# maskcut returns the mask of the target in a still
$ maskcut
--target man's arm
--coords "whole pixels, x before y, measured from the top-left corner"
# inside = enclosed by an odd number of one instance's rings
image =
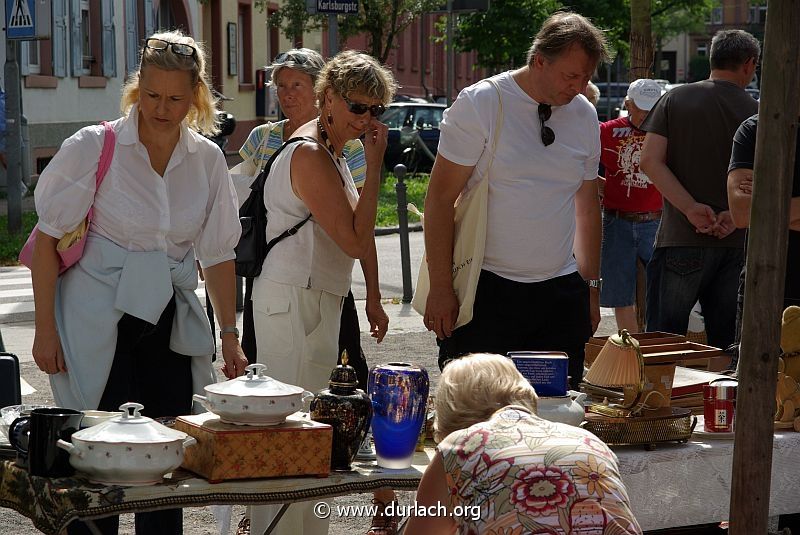
[[[585,279],[597,279],[599,275],[602,224],[598,197],[597,180],[585,180],[577,192],[575,198],[576,220],[576,232],[573,250],[581,276]],[[597,328],[600,320],[599,301],[599,288],[590,288],[590,313],[593,333]]]
[[[666,162],[668,139],[660,135],[649,132],[646,135],[642,150],[640,166],[664,197],[674,206],[683,213],[699,232],[706,233],[710,231],[716,221],[716,217],[712,208],[705,204],[697,202],[678,180],[669,168]]]
[[[728,201],[733,221],[737,228],[745,228],[749,227],[752,196],[753,170],[745,168],[740,168],[731,170],[728,175],[727,186]],[[800,231],[800,197],[792,197],[790,204],[789,223],[789,229],[795,231]]]
[[[450,161],[438,154],[434,163],[425,202],[425,244],[430,284],[430,290],[426,305],[426,311],[424,319],[426,328],[434,331],[440,340],[451,335],[458,316],[459,304],[452,285],[452,261],[454,222],[454,203],[463,189],[472,173],[474,166],[463,166]]]

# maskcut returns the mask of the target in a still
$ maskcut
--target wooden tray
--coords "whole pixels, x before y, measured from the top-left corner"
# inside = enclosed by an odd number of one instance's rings
[[[706,359],[723,355],[723,351],[719,348],[689,341],[685,336],[661,332],[650,332],[648,333],[633,333],[631,336],[638,340],[645,360],[645,365],[670,363],[701,359]],[[608,337],[591,337],[585,346],[585,365],[590,366],[606,342]],[[708,361],[694,363],[705,365]]]

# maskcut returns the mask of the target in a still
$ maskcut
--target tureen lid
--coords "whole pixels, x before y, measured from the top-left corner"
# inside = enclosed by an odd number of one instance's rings
[[[129,402],[119,406],[122,415],[110,419],[91,427],[73,433],[73,438],[90,442],[121,443],[164,443],[182,440],[189,435],[167,427],[155,421],[151,418],[141,415],[140,411],[145,407],[141,404]]]
[[[248,365],[245,369],[248,374],[226,381],[206,386],[205,390],[210,393],[238,396],[267,396],[276,397],[300,394],[305,390],[298,386],[287,384],[265,375],[266,365],[259,363]]]

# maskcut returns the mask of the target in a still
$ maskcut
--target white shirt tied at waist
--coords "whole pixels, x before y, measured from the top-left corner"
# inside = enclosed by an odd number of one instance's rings
[[[101,400],[114,358],[117,339],[117,324],[125,312],[155,325],[174,293],[176,305],[169,348],[178,353],[191,356],[192,379],[194,392],[203,393],[203,387],[216,381],[210,360],[214,350],[214,341],[206,314],[195,293],[199,281],[193,248],[179,261],[171,260],[164,251],[132,252],[103,237],[90,233],[84,254],[79,263],[59,277],[55,301],[56,321],[68,372],[49,376],[57,406],[79,409],[95,409]],[[93,358],[73,358],[77,355],[91,355]]]

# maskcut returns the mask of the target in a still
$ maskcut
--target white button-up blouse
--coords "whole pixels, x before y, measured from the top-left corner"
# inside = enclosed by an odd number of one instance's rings
[[[138,136],[138,107],[134,105],[128,116],[112,122],[117,138],[113,160],[103,182],[95,196],[95,175],[103,143],[104,129],[102,125],[87,126],[67,139],[41,175],[35,191],[35,198],[39,221],[39,230],[58,239],[79,225],[94,201],[94,217],[90,230],[131,251],[163,251],[174,260],[180,261],[193,245],[202,266],[207,267],[235,258],[234,248],[241,234],[236,194],[222,153],[215,144],[184,125],[163,177],[152,169],[148,153]]]

